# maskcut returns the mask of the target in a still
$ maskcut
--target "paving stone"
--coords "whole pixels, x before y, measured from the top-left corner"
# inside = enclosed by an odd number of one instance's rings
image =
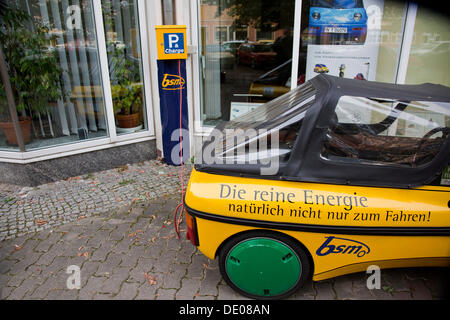
[[[181,288],[177,291],[176,295],[176,299],[179,300],[192,300],[197,296],[200,289],[200,285],[201,281],[202,280],[194,279],[183,278],[181,281]]]
[[[119,292],[115,297],[114,295],[113,299],[120,300],[133,300],[138,294],[138,292],[139,284],[135,283],[132,283],[124,282],[121,287]]]
[[[175,299],[176,291],[175,289],[169,289],[159,288],[156,295],[156,300],[173,300]]]
[[[333,286],[333,282],[329,280],[322,280],[324,281],[319,281],[314,283],[314,287],[316,292],[315,300],[332,300],[336,299],[336,294],[334,291]]]
[[[425,286],[424,280],[418,279],[410,281],[411,288],[413,298],[419,300],[430,300],[432,299],[432,295],[430,289]]]
[[[109,277],[109,278],[104,281],[101,288],[100,288],[99,292],[104,293],[109,293],[118,294],[124,281],[129,278],[129,274],[130,268],[125,268],[117,267],[113,269],[112,273]]]
[[[158,288],[159,287],[155,285],[151,285],[148,281],[145,281],[138,289],[138,294],[135,299],[138,300],[154,300],[156,297],[156,291]]]
[[[167,272],[169,273],[164,274],[162,281],[163,281],[162,287],[168,289],[168,288],[175,289],[180,289],[181,287],[181,282],[186,272],[186,269],[180,268],[176,268],[175,271]]]
[[[110,276],[115,268],[119,266],[122,260],[122,255],[114,252],[108,252],[106,260],[99,263],[99,266],[96,272],[97,277],[98,276]]]
[[[84,300],[88,300],[93,299],[95,295],[96,295],[106,279],[108,278],[104,277],[101,277],[93,276],[88,279],[88,280],[85,286],[80,289],[79,292],[79,299]]]
[[[215,266],[215,260],[212,264],[208,265],[204,265],[205,271],[205,275],[201,282],[200,286],[199,295],[217,296],[218,294],[218,288],[217,288],[222,278],[218,269],[219,268]]]

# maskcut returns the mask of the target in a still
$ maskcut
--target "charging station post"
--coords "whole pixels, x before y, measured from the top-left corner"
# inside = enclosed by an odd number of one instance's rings
[[[162,136],[163,156],[166,163],[172,165],[180,165],[181,161],[185,162],[190,158],[189,151],[189,124],[188,120],[186,70],[187,47],[186,36],[186,26],[176,25],[165,25],[161,26],[155,26],[158,57],[157,63],[158,69],[158,77],[160,101],[160,109]]]

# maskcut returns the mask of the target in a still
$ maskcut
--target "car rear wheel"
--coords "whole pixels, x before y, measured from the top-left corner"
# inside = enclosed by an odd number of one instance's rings
[[[236,291],[245,296],[256,299],[279,299],[287,297],[299,289],[310,276],[311,272],[308,256],[303,248],[294,240],[279,233],[263,230],[259,230],[237,235],[224,244],[219,254],[219,265],[222,276],[228,284]]]

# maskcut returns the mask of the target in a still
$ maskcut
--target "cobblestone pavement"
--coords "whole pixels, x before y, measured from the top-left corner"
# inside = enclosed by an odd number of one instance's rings
[[[171,168],[156,161],[142,163],[33,188],[18,188],[2,186],[0,193],[3,197],[0,216],[1,226],[6,239],[0,242],[0,299],[244,299],[226,285],[219,272],[217,261],[211,261],[190,244],[183,232],[181,240],[177,239],[172,222],[174,210],[180,200],[177,174],[178,168]],[[444,280],[449,269],[433,268],[387,269],[381,271],[381,289],[368,290],[366,286],[367,274],[359,273],[307,284],[289,299],[327,300],[335,299],[443,299]],[[81,273],[81,289],[67,289],[67,267],[72,265],[79,266]]]
[[[31,232],[39,231],[54,227],[77,219],[81,216],[87,217],[109,211],[131,203],[157,198],[162,195],[171,194],[179,191],[179,168],[165,165],[159,161],[153,160],[131,165],[127,165],[110,170],[71,178],[64,180],[35,187],[20,187],[0,184],[0,240],[10,239]],[[190,166],[185,166],[185,182],[189,178]]]

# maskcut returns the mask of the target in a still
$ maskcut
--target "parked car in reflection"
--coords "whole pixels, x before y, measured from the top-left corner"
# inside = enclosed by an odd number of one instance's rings
[[[223,51],[232,53],[234,57],[235,56],[237,55],[237,51],[239,47],[245,41],[241,40],[238,40],[234,41],[228,41],[223,43],[222,46]]]
[[[276,60],[276,53],[272,49],[272,45],[268,44],[260,43],[243,43],[239,48],[237,52],[237,60],[238,64],[246,64],[253,68],[260,66],[267,65],[272,65]]]
[[[276,40],[267,39],[264,39],[256,41],[259,43],[266,44],[268,44],[269,45],[274,43],[275,41]]]
[[[220,62],[220,66],[221,70],[226,69],[231,69],[233,68],[236,61],[235,57],[231,52],[226,50],[223,46],[223,45],[218,44],[215,44],[211,45],[206,45],[205,50],[206,50],[205,54],[206,58],[210,61],[215,60],[219,60]]]

